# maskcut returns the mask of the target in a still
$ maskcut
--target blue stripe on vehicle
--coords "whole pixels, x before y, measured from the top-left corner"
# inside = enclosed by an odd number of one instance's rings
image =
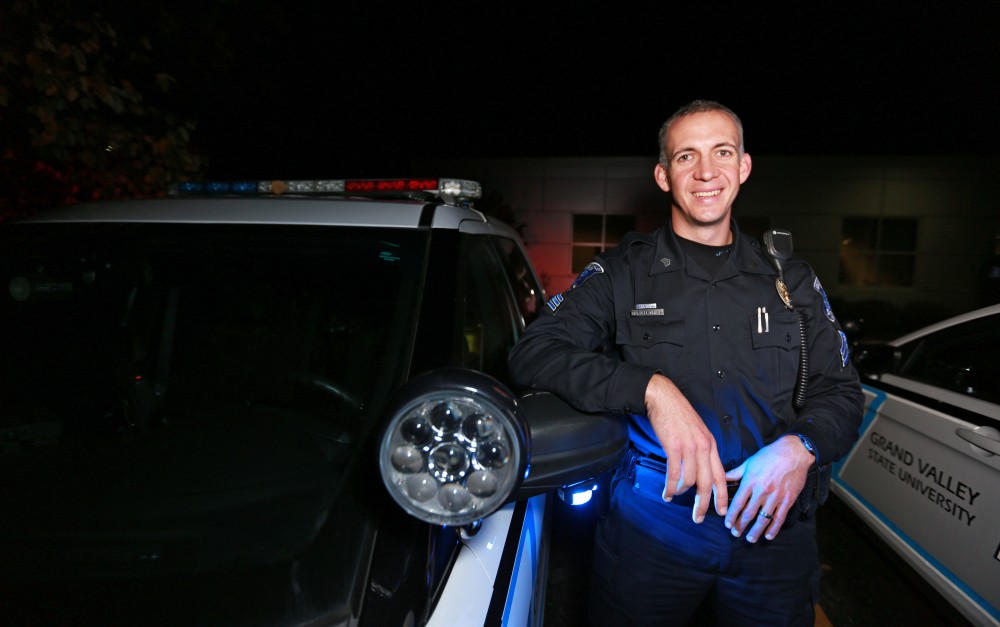
[[[861,388],[873,394],[874,398],[868,406],[858,431],[859,437],[851,451],[839,460],[834,463],[832,468],[834,481],[840,485],[844,485],[839,479],[841,469],[851,457],[864,439],[863,437],[870,427],[883,403],[884,403],[888,396],[885,392],[862,384]]]
[[[519,572],[522,565],[522,559],[527,551],[533,575],[531,579],[533,582],[537,571],[537,534],[533,533],[534,527],[535,505],[533,499],[529,499],[518,544],[519,548],[511,576],[501,624],[505,627],[509,624],[510,614],[513,604]],[[530,593],[532,600],[534,597],[534,589]],[[529,607],[529,618],[531,613]]]
[[[860,437],[849,455],[836,462],[833,467],[833,481],[857,500],[898,538],[930,564],[937,571],[995,619],[1000,619],[1000,609],[993,607],[990,603],[957,577],[932,555],[926,551],[874,506],[840,478],[840,473],[843,466],[862,442],[863,436],[870,428],[881,407],[888,398],[888,394],[884,391],[862,384],[863,389],[875,395],[863,417],[862,425],[859,430]]]

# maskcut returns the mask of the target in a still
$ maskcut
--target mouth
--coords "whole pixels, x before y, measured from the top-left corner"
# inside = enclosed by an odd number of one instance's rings
[[[710,191],[699,191],[693,192],[694,197],[703,198],[717,196],[721,193],[721,189],[717,189]]]

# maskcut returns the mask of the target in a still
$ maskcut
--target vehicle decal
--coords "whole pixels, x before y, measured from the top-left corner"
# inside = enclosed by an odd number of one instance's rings
[[[849,454],[833,465],[833,484],[845,493],[841,497],[852,499],[858,503],[910,551],[933,568],[975,605],[995,619],[1000,620],[1000,609],[993,607],[989,602],[953,573],[931,554],[923,548],[842,478],[842,470],[851,463],[857,451],[861,451],[881,407],[889,399],[889,394],[885,391],[862,384],[862,390],[874,396],[866,409],[859,432],[859,438]]]

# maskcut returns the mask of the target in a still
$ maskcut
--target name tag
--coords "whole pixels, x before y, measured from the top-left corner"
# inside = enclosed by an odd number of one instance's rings
[[[664,308],[657,308],[655,309],[635,309],[631,310],[631,316],[635,317],[646,316],[664,316]]]

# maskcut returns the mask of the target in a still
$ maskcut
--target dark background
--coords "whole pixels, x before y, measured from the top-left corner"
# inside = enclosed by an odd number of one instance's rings
[[[180,0],[164,6],[178,17],[166,40],[153,41],[161,64],[177,78],[176,106],[198,122],[196,146],[210,157],[209,175],[219,178],[406,175],[424,160],[445,158],[655,155],[657,127],[679,106],[695,98],[716,99],[734,108],[745,121],[747,150],[755,154],[992,154],[997,152],[1000,5],[994,2],[769,4],[717,2],[647,2],[421,3]],[[124,24],[148,25],[150,8],[109,0],[97,4]]]

